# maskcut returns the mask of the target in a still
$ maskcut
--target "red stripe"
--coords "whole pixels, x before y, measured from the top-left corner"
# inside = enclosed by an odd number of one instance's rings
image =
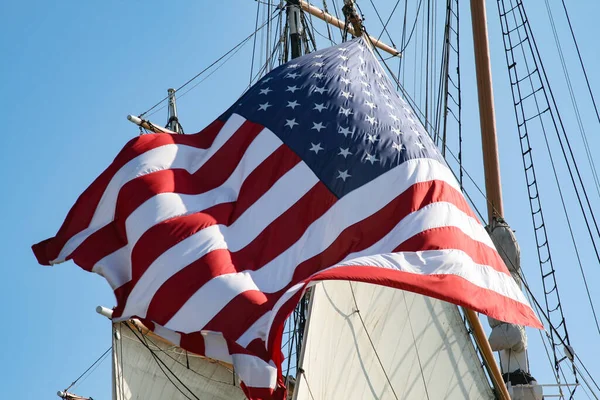
[[[529,306],[488,289],[482,288],[459,276],[446,274],[423,275],[373,266],[344,266],[329,269],[316,274],[307,281],[330,280],[351,280],[377,284],[405,290],[446,301],[472,309],[503,321],[511,321],[517,324],[529,326],[540,329],[544,328]]]
[[[481,242],[477,241],[473,239],[458,228],[453,226],[445,226],[424,231],[412,237],[401,244],[393,250],[394,253],[399,252],[412,252],[430,250],[440,250],[455,249],[463,251],[471,257],[475,263],[489,266],[497,271],[505,274],[511,276],[503,261],[497,252]]]
[[[204,356],[206,352],[205,343],[203,335],[199,332],[194,332],[186,334],[181,334],[180,347],[186,350],[199,355]]]
[[[244,393],[249,400],[284,400],[286,397],[286,389],[280,385],[276,390],[274,390],[267,388],[259,388],[246,386],[242,381],[241,383],[241,387]]]
[[[110,165],[79,197],[69,212],[56,236],[36,244],[32,248],[39,262],[44,265],[49,265],[51,260],[56,259],[61,250],[70,238],[88,227],[93,217],[95,211],[108,185],[116,173],[127,163],[139,155],[152,149],[169,144],[182,144],[199,148],[209,148],[224,123],[217,120],[202,131],[194,135],[149,134],[137,137],[128,142]]]
[[[97,231],[81,243],[71,254],[67,259],[72,259],[77,265],[90,272],[96,264],[105,257],[123,247],[127,244],[126,238],[120,234],[116,228],[114,223],[110,223]]]

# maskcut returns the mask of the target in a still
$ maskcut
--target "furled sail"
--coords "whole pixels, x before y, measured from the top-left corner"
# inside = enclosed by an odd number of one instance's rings
[[[245,399],[244,395],[230,365],[184,351],[180,348],[149,332],[141,333],[130,322],[114,323],[113,348],[113,400],[182,400],[198,398],[205,400],[228,400]]]
[[[493,394],[457,307],[449,303],[404,291],[362,283],[343,281],[322,282],[315,286],[312,293],[312,303],[301,361],[302,372],[297,374],[294,398],[298,400],[323,399],[476,399],[494,399]]]

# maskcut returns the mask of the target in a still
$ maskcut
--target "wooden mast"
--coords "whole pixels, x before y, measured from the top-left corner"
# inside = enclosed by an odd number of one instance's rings
[[[480,121],[486,190],[486,195],[488,203],[488,222],[491,223],[494,216],[503,217],[503,209],[496,129],[492,82],[485,3],[485,0],[471,0],[471,9],[474,49],[477,83]]]
[[[488,202],[488,223],[491,223],[494,216],[503,217],[503,211],[498,153],[492,83],[485,0],[470,0],[478,95],[480,121],[486,190],[486,195]],[[475,338],[485,360],[498,395],[502,399],[510,400],[509,394],[480,321],[477,315],[473,310],[465,309],[465,314],[474,333]]]

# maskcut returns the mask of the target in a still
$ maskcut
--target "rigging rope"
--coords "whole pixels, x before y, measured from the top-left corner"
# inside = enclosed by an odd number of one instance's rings
[[[574,42],[579,61],[583,72],[587,87],[589,93],[592,101],[593,107],[599,123],[600,123],[600,115],[591,87],[583,61],[576,38],[574,32],[566,5],[565,1],[561,0],[572,38]]]
[[[257,35],[254,35],[253,42],[252,57],[251,61],[250,76],[250,86],[252,83],[253,71],[255,60],[255,51],[256,47]],[[260,7],[260,3],[257,3],[257,9],[255,23],[255,32],[258,28],[259,16]]]
[[[545,0],[546,9],[548,13],[551,26],[560,61],[572,104],[580,134],[583,142],[586,154],[590,167],[598,195],[600,196],[600,183],[597,171],[591,152],[578,104],[571,81],[570,75],[566,63],[559,37],[556,29],[556,25],[554,19],[549,2]]]
[[[396,46],[391,35],[387,29],[387,21],[385,24],[376,6],[373,1],[374,0],[369,0],[379,20],[383,27],[382,34],[384,31],[387,35],[390,41],[393,48],[396,48]],[[389,18],[388,19],[388,23],[391,16],[391,14]],[[399,1],[399,0],[396,4],[396,7]],[[381,35],[380,33],[379,38]],[[394,9],[395,11],[395,6]]]
[[[415,20],[412,27],[408,37],[404,45],[400,50],[400,53],[404,53],[404,52],[410,43],[414,33],[418,20],[422,3],[422,0],[419,0],[415,17]]]
[[[216,60],[197,74],[191,78],[182,85],[176,89],[174,93],[176,93],[183,88],[199,77],[223,59],[240,47],[246,43],[264,27],[272,19],[276,16],[277,11],[281,11],[278,9],[276,9],[270,18],[253,32]],[[170,97],[166,96],[154,105],[144,112],[139,115],[140,118],[144,116],[148,113],[160,105]]]
[[[112,345],[99,357],[76,379],[63,391],[66,392],[74,386],[81,378],[105,357],[112,348]]]
[[[387,26],[395,12],[401,0],[397,0],[388,18],[383,26],[382,30],[378,36],[377,38],[378,42],[380,40],[382,35],[384,32],[388,32],[388,36],[389,36],[389,32],[387,30]],[[396,46],[394,45],[393,47],[395,48]]]

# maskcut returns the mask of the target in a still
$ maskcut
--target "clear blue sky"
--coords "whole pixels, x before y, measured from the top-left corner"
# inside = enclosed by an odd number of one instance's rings
[[[70,262],[53,268],[38,266],[29,246],[54,234],[77,196],[108,164],[124,143],[139,132],[124,116],[142,112],[162,98],[168,87],[177,87],[253,31],[256,5],[252,0],[211,2],[179,1],[169,5],[159,1],[48,2],[27,0],[1,3],[0,52],[2,59],[0,70],[0,112],[4,129],[0,154],[1,208],[0,247],[5,278],[0,293],[3,315],[0,385],[5,392],[18,391],[23,398],[53,398],[58,389],[64,389],[110,346],[110,322],[93,311],[97,305],[114,306],[113,295],[103,278],[84,272]],[[521,241],[524,271],[537,289],[540,278],[519,150],[495,3],[488,0],[492,54],[506,216]],[[600,379],[600,337],[594,326],[555,192],[542,144],[537,138],[533,150],[539,150],[540,183],[548,188],[542,192],[555,264],[572,343],[592,373]],[[179,101],[180,118],[187,131],[199,131],[235,100],[248,83],[250,46],[246,47],[218,72]],[[482,186],[479,134],[467,4],[462,5],[464,107],[466,168]],[[568,2],[594,91],[600,96],[600,56],[597,51],[599,3],[590,1]],[[543,0],[527,0],[526,4],[559,98],[567,98]],[[109,359],[75,391],[98,400],[111,398]],[[530,357],[533,375],[541,382],[553,382],[537,332],[530,329]],[[585,96],[581,74],[571,76],[579,94],[592,150],[599,146],[598,127]],[[600,284],[600,268],[591,251],[579,218],[576,232],[583,249],[584,266],[593,288]],[[577,132],[573,130],[576,153],[584,155]],[[402,21],[393,22],[389,27],[397,36]],[[164,110],[153,116],[154,121],[164,124]],[[575,128],[572,112],[564,117],[568,125]],[[395,1],[377,1],[388,11]],[[591,186],[593,206],[598,207],[598,196]],[[479,208],[484,209],[482,196],[474,196]],[[558,26],[562,36],[568,42],[564,25]],[[368,13],[368,1],[358,1]],[[567,200],[574,209],[573,195]],[[583,173],[591,184],[589,171]],[[595,303],[600,309],[600,293]],[[570,103],[560,100],[567,109]]]

